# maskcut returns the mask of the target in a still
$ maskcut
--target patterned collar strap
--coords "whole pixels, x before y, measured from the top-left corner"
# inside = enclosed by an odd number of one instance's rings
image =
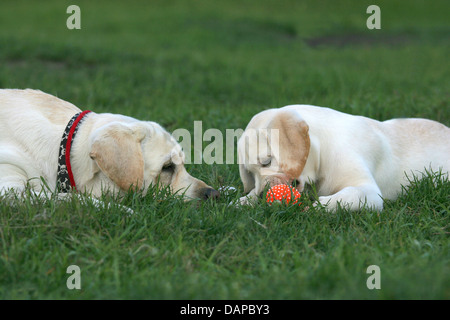
[[[76,192],[76,186],[71,167],[70,158],[70,154],[72,142],[78,130],[79,126],[78,126],[82,120],[90,111],[86,109],[86,111],[81,112],[74,115],[69,122],[66,127],[63,135],[61,141],[59,152],[58,162],[57,181],[57,187],[60,193],[65,193],[69,192],[73,188]]]

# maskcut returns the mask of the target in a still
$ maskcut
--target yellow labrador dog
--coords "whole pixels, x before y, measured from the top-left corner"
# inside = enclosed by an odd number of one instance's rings
[[[253,117],[238,142],[238,154],[240,166],[240,175],[244,185],[244,190],[248,195],[239,200],[243,204],[260,195],[266,185],[272,186],[279,183],[291,183],[297,180],[297,187],[301,192],[307,183],[315,183],[319,197],[318,201],[333,211],[340,204],[352,210],[358,210],[364,205],[380,211],[383,207],[383,199],[395,199],[401,190],[401,185],[407,185],[412,173],[420,178],[425,170],[442,171],[446,179],[450,168],[450,129],[444,125],[434,121],[423,119],[395,119],[381,122],[360,116],[350,115],[327,108],[305,105],[292,105],[281,108],[266,110]]]
[[[184,167],[184,154],[180,146],[173,137],[155,122],[141,121],[122,115],[105,113],[101,114],[87,111],[83,112],[72,104],[51,95],[35,90],[2,89],[0,93],[0,195],[11,191],[22,192],[28,183],[37,194],[43,189],[42,177],[51,189],[63,194],[73,189],[98,197],[106,190],[115,193],[123,193],[132,188],[145,190],[152,184],[159,183],[165,186],[170,186],[171,191],[182,193],[188,199],[196,198],[205,199],[218,197],[218,192],[201,181],[188,174]]]

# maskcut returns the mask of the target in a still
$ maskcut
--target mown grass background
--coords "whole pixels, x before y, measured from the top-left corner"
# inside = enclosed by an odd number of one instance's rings
[[[252,116],[263,109],[298,103],[321,105],[382,120],[397,117],[425,117],[450,125],[449,91],[450,83],[448,59],[450,34],[448,1],[279,1],[271,0],[247,1],[40,1],[2,0],[0,7],[0,88],[37,88],[95,112],[111,112],[159,122],[170,132],[178,128],[193,130],[193,121],[201,120],[204,128],[233,129],[244,128]],[[0,199],[0,299],[15,299],[450,299],[449,206],[450,183],[430,174],[422,181],[417,181],[396,201],[387,202],[382,213],[366,210],[350,213],[343,209],[333,214],[319,208],[271,207],[261,203],[253,207],[239,208],[227,206],[230,201],[243,195],[237,165],[201,165],[187,165],[189,172],[216,187],[231,185],[238,189],[235,194],[225,195],[217,202],[185,203],[174,197],[165,198],[156,190],[147,195],[130,194],[124,199],[104,198],[113,205],[107,211],[76,199],[66,202],[25,200],[9,203]],[[82,290],[68,290],[66,268],[73,263],[81,268]],[[66,9],[72,3],[81,7],[81,30],[68,30]],[[372,3],[381,7],[381,30],[368,30],[366,9]],[[381,290],[368,290],[366,268],[374,264],[381,268]],[[127,216],[116,203],[132,207],[138,214]],[[314,192],[303,195],[305,207],[314,200]]]

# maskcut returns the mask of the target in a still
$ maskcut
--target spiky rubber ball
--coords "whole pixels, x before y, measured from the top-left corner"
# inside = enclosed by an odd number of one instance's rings
[[[285,184],[281,184],[274,186],[269,189],[266,194],[266,202],[270,205],[277,201],[283,203],[292,205],[296,204],[300,205],[299,199],[301,196],[300,192],[292,186]]]

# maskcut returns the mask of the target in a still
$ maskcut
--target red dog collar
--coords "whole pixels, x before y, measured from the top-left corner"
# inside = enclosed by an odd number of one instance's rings
[[[66,127],[62,137],[60,147],[58,160],[57,183],[57,187],[59,190],[59,192],[66,193],[72,189],[77,190],[71,167],[70,158],[70,154],[72,142],[78,130],[78,126],[86,114],[90,113],[91,111],[88,110],[81,112],[74,115],[69,122]]]

